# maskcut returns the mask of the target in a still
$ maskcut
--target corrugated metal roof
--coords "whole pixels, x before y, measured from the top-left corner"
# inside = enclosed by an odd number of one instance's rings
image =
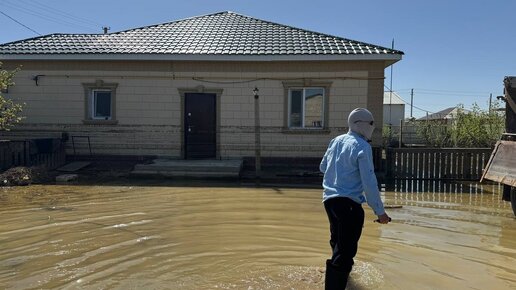
[[[190,55],[213,56],[276,56],[280,55],[295,56],[368,56],[377,59],[390,59],[396,61],[400,59],[403,52],[379,46],[275,23],[227,11],[160,24],[106,34],[53,34],[4,44],[0,46],[0,57],[4,57],[19,55],[154,55]]]

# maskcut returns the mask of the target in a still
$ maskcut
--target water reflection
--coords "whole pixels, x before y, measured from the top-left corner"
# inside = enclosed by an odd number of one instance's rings
[[[436,180],[419,180],[397,179],[386,184],[385,187],[387,191],[406,192],[414,193],[418,192],[422,193],[427,192],[436,193],[434,192],[451,193],[496,193],[500,192],[502,186],[498,183],[485,183],[465,181],[464,182],[458,181]]]
[[[324,263],[329,254],[327,219],[320,200],[322,190],[273,187],[263,188],[166,184],[155,186],[36,186],[16,188],[0,188],[0,285],[8,289],[323,289]],[[351,277],[349,289],[511,289],[516,279],[516,225],[509,205],[501,201],[498,193],[484,189],[482,193],[438,192],[417,193],[397,191],[384,193],[385,203],[404,207],[389,210],[394,222],[386,227],[373,223],[374,215],[366,208],[366,222],[355,267]]]
[[[421,206],[444,209],[458,209],[468,211],[480,212],[491,215],[495,215],[499,214],[506,215],[506,210],[510,203],[502,200],[500,195],[503,189],[503,185],[496,183],[463,182],[429,181],[399,180],[390,196],[396,204],[403,205],[408,205]]]

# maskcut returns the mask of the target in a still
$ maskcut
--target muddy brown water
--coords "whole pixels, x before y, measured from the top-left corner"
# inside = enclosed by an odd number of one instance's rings
[[[41,185],[13,188],[0,188],[0,289],[323,289],[324,261],[330,254],[328,224],[321,200],[321,190],[279,187],[225,186],[195,186],[167,184],[163,185],[66,185]],[[498,185],[489,185],[445,192],[413,192],[409,190],[383,193],[387,206],[402,205],[388,210],[394,221],[388,225],[372,223],[375,217],[366,205],[366,222],[348,289],[516,289],[516,222],[509,203],[501,201]]]

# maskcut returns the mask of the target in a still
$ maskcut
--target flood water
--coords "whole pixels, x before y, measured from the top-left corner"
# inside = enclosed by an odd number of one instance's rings
[[[323,289],[324,263],[330,254],[328,223],[321,201],[321,190],[277,187],[227,186],[193,186],[173,184],[149,185],[53,185],[10,188],[0,188],[0,288],[5,289]],[[350,278],[349,289],[516,289],[516,222],[509,203],[501,201],[498,184],[445,191],[413,192],[410,186],[396,192],[384,192],[386,206],[403,206],[387,210],[394,221],[387,225],[376,224],[371,210],[366,205],[366,219],[355,266]]]

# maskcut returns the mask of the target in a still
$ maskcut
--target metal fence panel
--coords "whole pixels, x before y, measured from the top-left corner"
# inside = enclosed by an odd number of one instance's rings
[[[408,179],[431,180],[479,180],[482,175],[482,171],[488,160],[484,157],[491,153],[491,148],[386,148],[386,177],[389,179]]]

